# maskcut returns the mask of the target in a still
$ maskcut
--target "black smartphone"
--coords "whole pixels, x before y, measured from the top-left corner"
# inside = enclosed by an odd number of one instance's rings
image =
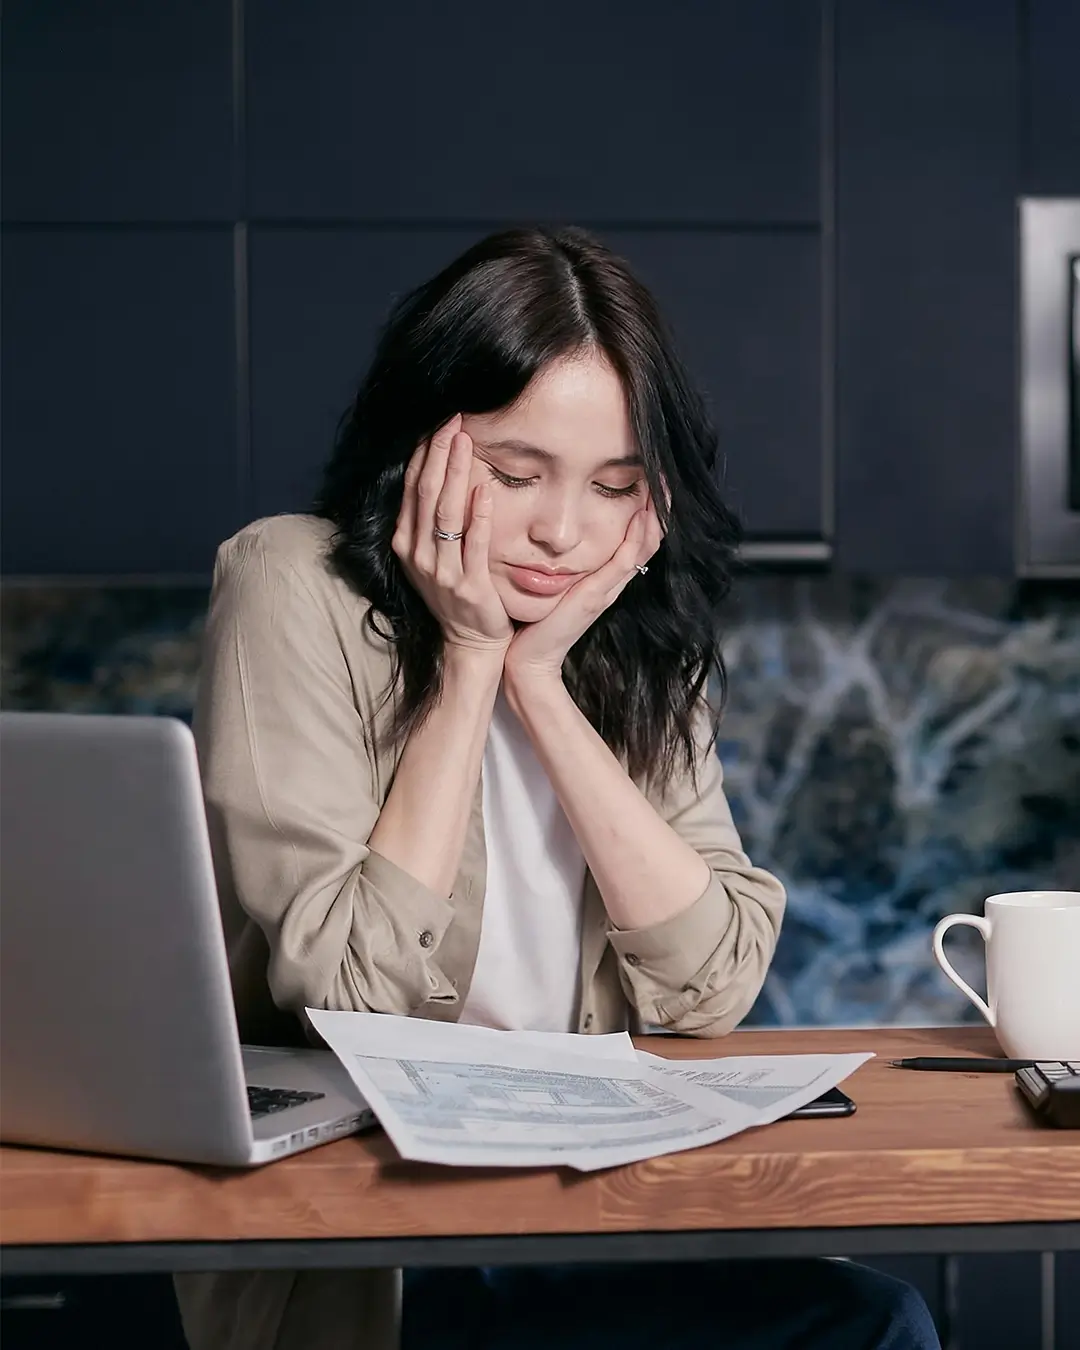
[[[784,1119],[812,1118],[840,1116],[849,1116],[856,1111],[856,1103],[838,1088],[834,1087],[812,1101],[798,1108]]]

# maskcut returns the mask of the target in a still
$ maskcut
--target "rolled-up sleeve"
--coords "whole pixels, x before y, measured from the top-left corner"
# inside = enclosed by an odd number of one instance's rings
[[[439,964],[439,945],[453,916],[452,904],[367,847],[379,812],[372,761],[373,729],[358,709],[352,677],[335,625],[344,620],[308,586],[291,562],[245,532],[218,550],[194,725],[219,888],[262,930],[268,949],[267,981],[277,1007],[300,1014],[305,1006],[408,1014],[426,1001],[456,1001],[457,994]],[[364,620],[359,602],[355,622]]]
[[[710,868],[711,877],[702,895],[685,910],[648,928],[610,931],[607,938],[616,952],[623,990],[643,1022],[675,1032],[706,1037],[724,1034],[734,1028],[749,1010],[761,988],[776,946],[785,904],[784,887],[770,872],[753,866],[742,847],[723,788],[723,768],[713,749],[705,715],[698,722],[699,763],[696,790],[689,780],[676,782],[657,806],[674,831],[701,856]]]

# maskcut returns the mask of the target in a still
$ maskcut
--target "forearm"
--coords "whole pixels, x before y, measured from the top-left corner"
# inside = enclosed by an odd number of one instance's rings
[[[502,655],[447,649],[441,697],[424,722],[412,733],[403,749],[392,786],[368,841],[370,848],[440,895],[449,896],[458,872],[494,703],[502,674]]]
[[[514,681],[508,674],[505,686],[507,700],[524,727],[551,782],[578,841],[614,926],[620,929],[645,928],[672,917],[690,907],[704,892],[712,876],[708,863],[660,817],[571,698],[560,680]]]

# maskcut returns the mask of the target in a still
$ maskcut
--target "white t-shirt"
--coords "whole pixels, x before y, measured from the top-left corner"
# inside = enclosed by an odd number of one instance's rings
[[[487,877],[480,942],[474,974],[460,1022],[510,1030],[576,1031],[580,988],[580,956],[584,857],[551,784],[525,732],[499,690],[483,758],[483,813],[487,858]]]

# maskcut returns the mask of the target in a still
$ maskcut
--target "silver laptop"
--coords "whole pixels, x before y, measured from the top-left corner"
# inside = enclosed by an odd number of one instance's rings
[[[193,737],[184,722],[171,718],[4,712],[0,718],[0,1139],[7,1142],[211,1164],[255,1166],[373,1125],[373,1116],[337,1059],[327,1051],[241,1047],[238,1037]]]

